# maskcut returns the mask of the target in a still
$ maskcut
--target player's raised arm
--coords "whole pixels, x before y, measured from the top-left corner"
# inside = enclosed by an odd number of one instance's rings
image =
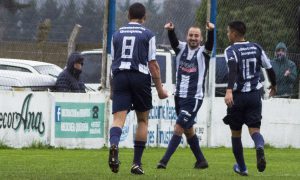
[[[168,29],[168,37],[171,44],[171,46],[176,53],[180,50],[177,48],[179,44],[179,42],[175,32],[175,27],[173,23],[171,22],[167,23],[166,23],[164,27],[167,31]]]
[[[207,40],[205,44],[205,49],[210,52],[212,51],[214,42],[214,31],[215,25],[213,23],[207,22],[206,25],[206,30],[208,31],[208,35]]]

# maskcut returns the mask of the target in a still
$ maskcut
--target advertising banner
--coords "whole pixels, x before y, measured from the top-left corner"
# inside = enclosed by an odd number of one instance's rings
[[[57,102],[55,105],[55,138],[104,138],[104,103],[99,104],[93,103],[67,103]]]
[[[17,147],[15,148],[26,147],[32,145],[35,143],[50,144],[50,110],[51,104],[48,98],[48,92],[14,92],[6,91],[0,93],[0,137],[1,143],[5,144],[11,147]]]
[[[54,124],[53,128],[53,132],[54,144],[56,147],[79,148],[99,148],[103,147],[105,142],[104,140],[105,130],[104,132],[105,104],[105,99],[103,95],[99,94],[89,94],[89,97],[85,94],[79,93],[74,96],[74,93],[54,93],[53,96],[54,106],[54,110],[52,116]]]

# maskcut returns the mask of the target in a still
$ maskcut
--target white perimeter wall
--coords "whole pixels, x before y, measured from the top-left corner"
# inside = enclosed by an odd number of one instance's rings
[[[63,132],[56,123],[60,123],[57,119],[57,105],[61,106],[65,102],[69,108],[76,108],[78,102],[78,111],[88,105],[93,107],[95,103],[106,105],[107,97],[100,93],[86,94],[62,93],[36,92],[20,92],[0,91],[0,142],[13,147],[20,147],[29,146],[34,142],[40,142],[58,147],[77,148],[102,148],[105,144],[105,124],[98,127],[98,121],[105,120],[106,106],[97,119],[97,123],[91,123],[91,117],[82,117],[66,118],[66,122],[71,121],[76,124],[82,125],[85,121],[95,125],[94,130],[89,135],[83,132],[85,126],[80,126],[80,132]],[[300,100],[278,99],[270,99],[268,100],[263,100],[263,115],[261,131],[264,137],[266,143],[276,147],[293,147],[300,148]],[[231,147],[231,138],[229,126],[225,125],[222,120],[226,113],[226,107],[223,98],[214,98],[211,102],[211,98],[205,98],[201,108],[196,118],[197,122],[195,125],[196,130],[201,146],[217,147],[222,146]],[[176,119],[173,96],[165,100],[159,100],[155,94],[153,100],[154,107],[150,113],[147,145],[154,147],[167,147],[169,141],[172,135]],[[133,147],[136,123],[136,116],[134,112],[130,112],[127,117],[121,138],[120,146],[125,147]],[[243,145],[246,147],[253,147],[253,143],[251,138],[248,133],[247,127],[243,127]],[[109,122],[109,126],[112,122],[112,115],[108,112]],[[186,141],[184,137],[180,146],[186,146]],[[92,134],[99,128],[100,135]],[[108,108],[111,108],[111,103]]]

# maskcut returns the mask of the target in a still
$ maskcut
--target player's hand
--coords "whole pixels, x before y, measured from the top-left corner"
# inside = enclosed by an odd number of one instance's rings
[[[206,23],[206,28],[208,31],[212,31],[215,27],[215,25],[213,23],[209,22]]]
[[[284,77],[285,75],[285,77],[290,75],[291,73],[289,69],[288,68],[285,72]]]
[[[228,89],[227,88],[226,93],[224,100],[226,105],[230,108],[232,107],[234,103],[233,98],[232,89]]]
[[[165,29],[170,30],[174,30],[174,28],[175,28],[173,23],[171,22],[167,23],[166,23],[164,27]]]
[[[168,97],[168,94],[167,89],[166,91],[163,87],[162,89],[158,91],[158,95],[160,99],[164,99]]]
[[[275,96],[277,91],[277,87],[276,86],[272,86],[272,85],[268,88],[269,90],[270,88],[269,97],[271,97]]]

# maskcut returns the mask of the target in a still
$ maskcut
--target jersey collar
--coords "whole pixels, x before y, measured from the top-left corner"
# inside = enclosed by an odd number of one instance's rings
[[[249,42],[250,41],[246,41],[242,42],[236,42],[233,44],[248,44]]]
[[[129,22],[128,24],[141,25],[140,23],[136,22]]]

